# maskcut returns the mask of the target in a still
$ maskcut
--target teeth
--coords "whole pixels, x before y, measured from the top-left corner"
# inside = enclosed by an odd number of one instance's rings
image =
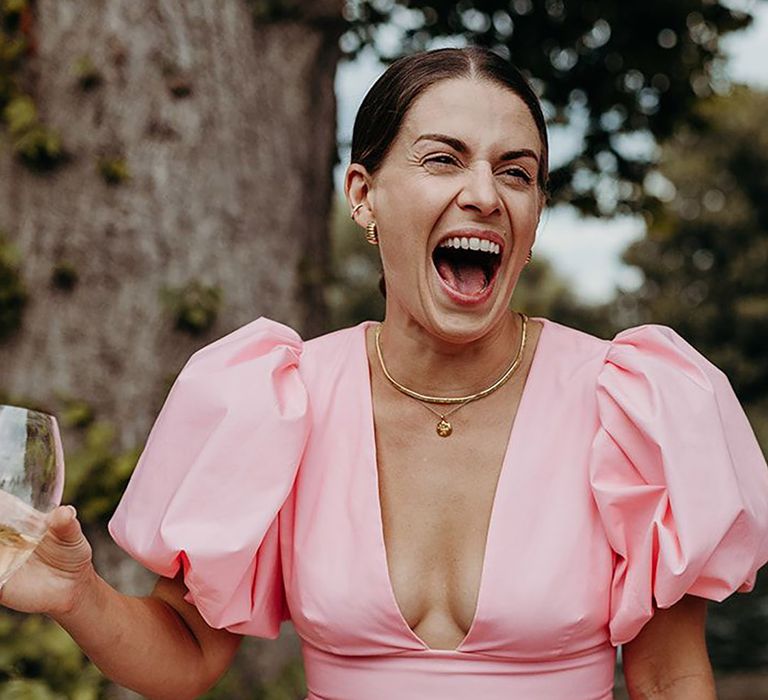
[[[439,247],[462,249],[478,250],[495,254],[500,254],[500,245],[492,242],[486,239],[482,239],[475,237],[453,237],[442,242]]]

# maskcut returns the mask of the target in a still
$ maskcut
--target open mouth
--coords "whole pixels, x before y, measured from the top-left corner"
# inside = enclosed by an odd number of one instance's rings
[[[458,294],[464,297],[477,297],[483,295],[492,283],[500,266],[501,258],[501,249],[498,243],[475,237],[455,237],[446,239],[436,247],[432,255],[434,266],[445,285]]]

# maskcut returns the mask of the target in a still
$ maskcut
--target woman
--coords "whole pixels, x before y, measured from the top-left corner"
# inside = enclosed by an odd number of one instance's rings
[[[768,557],[768,472],[752,431],[725,377],[671,329],[653,325],[626,330],[609,342],[508,308],[533,244],[547,183],[547,136],[539,102],[518,72],[491,52],[469,48],[414,55],[393,65],[369,92],[357,117],[346,190],[352,216],[381,251],[387,299],[384,324],[366,323],[304,343],[287,327],[261,318],[196,353],[182,371],[156,423],[136,471],[109,528],[119,544],[161,577],[150,597],[121,596],[96,575],[74,514],[62,507],[46,542],[3,591],[3,603],[18,610],[46,612],[61,623],[108,676],[150,698],[194,698],[216,681],[229,665],[243,634],[276,637],[281,621],[290,618],[302,639],[310,698],[329,700],[512,698],[604,699],[612,697],[615,646],[620,645],[632,698],[715,698],[704,640],[705,598],[718,600],[752,586],[756,570]]]

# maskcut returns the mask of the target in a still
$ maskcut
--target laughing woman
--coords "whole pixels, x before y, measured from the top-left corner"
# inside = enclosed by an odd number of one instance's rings
[[[215,682],[229,665],[243,635],[276,636],[281,622],[290,618],[302,640],[309,695],[312,700],[537,699],[606,700],[612,697],[615,649],[620,644],[631,698],[707,699],[716,697],[704,639],[705,603],[752,587],[756,571],[768,558],[768,471],[750,426],[725,376],[668,327],[648,325],[623,331],[609,341],[509,309],[514,289],[531,253],[547,187],[548,140],[540,104],[518,70],[481,48],[422,53],[398,61],[375,83],[358,112],[345,188],[351,211],[370,243],[379,246],[386,285],[385,322],[369,322],[303,343],[293,330],[261,318],[194,354],[174,386],[109,529],[118,543],[161,578],[149,598],[130,598],[113,591],[92,569],[89,550],[73,514],[62,508],[45,544],[3,591],[3,603],[15,609],[45,611],[64,626],[107,675],[151,698],[194,698]]]

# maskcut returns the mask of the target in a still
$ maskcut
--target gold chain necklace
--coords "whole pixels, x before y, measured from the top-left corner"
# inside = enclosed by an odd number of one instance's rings
[[[527,316],[521,313],[521,339],[517,354],[512,363],[497,380],[488,387],[476,393],[459,397],[444,397],[425,395],[410,389],[394,379],[387,369],[383,357],[380,340],[381,324],[375,330],[375,345],[378,359],[383,373],[389,382],[400,392],[418,401],[439,418],[436,428],[437,434],[441,437],[449,437],[453,431],[452,424],[446,418],[467,404],[485,397],[497,390],[507,382],[518,368],[524,355],[527,332]],[[450,411],[440,413],[427,404],[441,404],[454,406]]]

